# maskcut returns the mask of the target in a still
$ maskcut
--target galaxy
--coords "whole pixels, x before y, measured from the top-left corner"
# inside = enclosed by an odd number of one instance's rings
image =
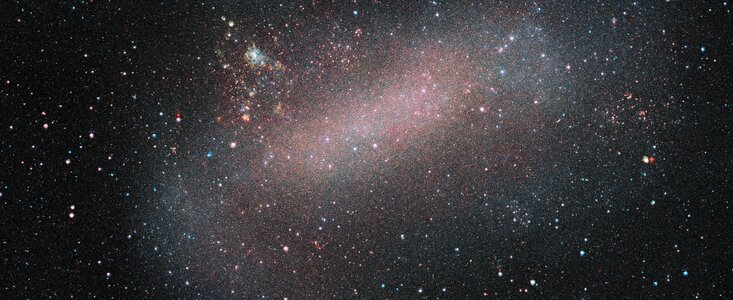
[[[0,201],[2,208],[0,298],[203,299],[463,299],[730,298],[733,271],[732,198],[733,138],[733,14],[727,1],[302,1],[116,1],[82,0],[49,3],[13,1],[0,4],[4,22],[0,36],[0,131]]]

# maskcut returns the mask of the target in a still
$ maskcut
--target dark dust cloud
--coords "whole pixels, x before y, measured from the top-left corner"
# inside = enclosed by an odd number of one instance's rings
[[[80,0],[52,2],[6,1],[0,5],[0,114],[0,203],[2,207],[0,298],[352,299],[597,298],[729,298],[733,258],[731,229],[733,92],[733,4],[724,1],[299,1],[122,1]]]

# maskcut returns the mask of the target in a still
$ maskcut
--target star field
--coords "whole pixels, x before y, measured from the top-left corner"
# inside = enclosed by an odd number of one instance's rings
[[[0,298],[308,299],[643,298],[730,298],[731,264],[731,148],[733,19],[728,1],[693,3],[670,1],[578,1],[516,2],[494,1],[266,1],[164,2],[67,1],[49,4],[17,1],[0,4],[5,25],[1,31],[0,116],[0,200],[2,211]]]

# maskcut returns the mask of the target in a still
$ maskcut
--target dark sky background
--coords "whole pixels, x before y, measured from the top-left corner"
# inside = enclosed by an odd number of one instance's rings
[[[0,4],[0,258],[0,298],[248,299],[395,298],[730,298],[733,255],[731,227],[733,92],[733,4],[723,1],[300,1],[96,1],[6,1]]]

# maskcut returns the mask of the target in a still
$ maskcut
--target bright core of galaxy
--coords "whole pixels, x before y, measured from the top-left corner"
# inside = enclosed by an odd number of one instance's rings
[[[687,3],[680,1],[557,1],[541,2],[471,1],[373,1],[219,1],[181,4],[151,3],[136,5],[98,1],[73,1],[48,7],[21,3],[9,4],[19,32],[34,36],[22,52],[10,52],[2,61],[19,70],[0,75],[8,116],[1,119],[8,137],[0,150],[12,176],[0,176],[0,196],[14,232],[3,239],[5,278],[0,293],[19,298],[349,299],[600,298],[728,298],[730,267],[731,125],[731,15],[729,2]],[[21,45],[25,35],[7,35],[8,45]]]

